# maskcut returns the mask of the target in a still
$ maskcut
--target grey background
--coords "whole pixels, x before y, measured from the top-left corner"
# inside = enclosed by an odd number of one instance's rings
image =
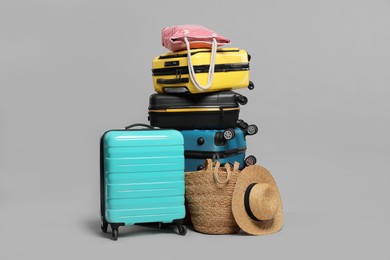
[[[342,259],[389,259],[389,220],[390,96],[390,1],[365,1],[187,1],[2,1],[0,8],[0,258],[67,259],[71,257],[97,259],[127,258],[198,259],[205,257],[223,259],[250,257],[266,259]],[[260,133],[248,139],[248,154],[255,154],[261,164],[270,170],[279,185],[284,205],[285,219],[283,230],[277,234],[257,237],[241,235],[211,236],[189,231],[186,237],[142,227],[123,228],[116,243],[100,232],[98,141],[104,130],[121,127],[134,122],[146,122],[148,98],[152,93],[151,62],[154,57],[167,51],[160,44],[160,33],[163,26],[187,23],[202,24],[230,38],[233,46],[248,50],[252,56],[251,78],[256,84],[255,90],[240,90],[250,101],[242,110],[241,118],[260,126]]]

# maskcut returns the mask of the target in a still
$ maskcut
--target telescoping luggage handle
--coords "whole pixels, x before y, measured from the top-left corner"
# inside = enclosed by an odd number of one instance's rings
[[[125,127],[126,130],[129,129],[136,127],[144,127],[150,129],[155,129],[155,128],[149,125],[140,123],[134,123],[136,124],[132,124]]]
[[[217,41],[214,37],[213,40],[211,51],[211,57],[209,70],[208,75],[208,81],[206,85],[202,86],[198,80],[197,80],[193,65],[192,64],[191,52],[190,48],[190,44],[187,38],[189,31],[185,29],[184,34],[184,40],[187,48],[188,66],[189,74],[191,81],[196,88],[202,92],[203,92],[210,88],[212,84],[214,76],[215,62],[216,59]]]

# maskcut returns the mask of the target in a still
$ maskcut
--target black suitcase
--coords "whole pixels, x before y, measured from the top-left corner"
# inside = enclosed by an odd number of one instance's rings
[[[186,129],[219,129],[234,128],[239,117],[240,105],[245,105],[248,101],[246,97],[233,91],[223,91],[219,92],[196,94],[151,94],[149,101],[149,117],[150,125],[162,128],[170,128],[183,130]]]

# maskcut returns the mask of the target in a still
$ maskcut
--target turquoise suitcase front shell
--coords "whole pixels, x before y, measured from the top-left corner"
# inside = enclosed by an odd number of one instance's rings
[[[104,195],[102,207],[102,215],[107,223],[119,223],[123,225],[132,225],[138,223],[160,222],[166,223],[185,218],[184,194],[185,190],[184,181],[184,147],[182,134],[175,130],[110,130],[102,136],[103,176]]]

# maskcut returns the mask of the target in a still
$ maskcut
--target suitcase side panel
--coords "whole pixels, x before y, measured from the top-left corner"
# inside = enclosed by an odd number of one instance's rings
[[[205,112],[176,112],[178,113],[170,112],[149,112],[149,116],[150,124],[153,126],[165,128],[186,129],[192,129],[196,128],[205,129],[228,128],[234,127],[236,123],[239,118],[239,110],[231,110],[229,111]]]
[[[173,67],[188,66],[187,51],[183,51],[179,52],[172,52],[153,58],[153,69],[168,68]],[[216,58],[216,64],[224,64],[245,63],[249,63],[248,54],[245,50],[226,48],[222,48],[217,51]],[[200,49],[196,51],[191,51],[192,62],[193,66],[206,65],[210,65],[211,53],[211,49]],[[175,66],[171,66],[171,64],[175,64]]]
[[[128,226],[136,223],[159,222],[169,223],[176,219],[181,219],[185,217],[184,198],[184,156],[182,135],[176,130],[132,130],[128,131],[108,131],[103,138],[104,174],[104,199],[105,203],[104,216],[109,223],[123,223]]]
[[[104,136],[104,142],[105,146],[112,147],[133,147],[141,150],[145,147],[171,146],[172,146],[181,144],[182,138],[180,134],[173,130],[131,130],[129,131],[111,131],[107,132]]]
[[[235,133],[235,137],[230,140],[226,140],[224,145],[216,145],[215,140],[217,135],[221,136],[225,130],[201,130],[197,129],[193,130],[182,130],[180,131],[183,136],[184,140],[184,147],[185,151],[198,151],[219,152],[246,148],[246,142],[244,133],[239,127],[234,128]],[[199,143],[198,141],[199,138],[203,138],[203,142]]]
[[[183,219],[185,215],[184,200],[184,196],[173,196],[169,197],[162,197],[157,204],[155,198],[150,204],[145,197],[139,200],[133,199],[129,201],[124,201],[125,204],[127,202],[125,209],[121,204],[114,203],[122,200],[118,200],[114,201],[112,205],[108,208],[106,212],[107,220],[110,222],[114,222],[125,223],[125,225],[133,225],[139,223],[146,223],[155,222],[170,223],[174,220]]]
[[[152,94],[149,99],[149,120],[151,125],[164,128],[185,129],[222,129],[235,127],[237,121],[239,116],[240,104],[246,104],[248,100],[244,95],[231,91],[225,91],[206,94],[182,94],[180,95]]]
[[[186,94],[176,95],[156,94],[152,94],[149,99],[149,110],[167,109],[178,108],[239,108],[238,102],[241,95],[235,92],[231,91],[223,91],[207,94]]]
[[[199,170],[198,166],[204,166],[204,163],[206,159],[202,158],[190,158],[186,157],[185,162],[185,170],[186,172],[191,171],[195,171]],[[239,169],[243,169],[245,165],[245,153],[241,153],[228,157],[218,159],[222,166],[226,163],[232,163],[237,162],[236,161],[240,163],[240,165]]]
[[[245,50],[237,50],[239,51],[225,52],[217,52],[216,59],[216,64],[247,64],[248,66],[244,71],[227,70],[222,72],[215,72],[212,86],[204,92],[210,92],[234,89],[245,88],[249,86],[249,63],[248,54]],[[190,80],[186,83],[168,84],[170,85],[158,83],[158,79],[166,80],[175,79],[178,75],[153,75],[153,80],[155,91],[159,93],[164,93],[164,87],[181,87],[185,86],[190,93],[199,93],[201,92],[194,86]],[[160,69],[165,67],[165,64],[174,64],[178,66],[188,66],[188,62],[187,57],[182,55],[179,57],[172,56],[172,58],[166,59],[161,59],[160,57],[156,57],[153,61],[153,69]],[[210,65],[211,51],[200,51],[196,55],[192,55],[192,60],[193,66]],[[208,72],[196,73],[196,76],[201,85],[207,84],[208,78]],[[188,74],[183,74],[180,70],[180,73],[174,73],[181,75],[181,78],[188,78]],[[176,68],[171,66],[168,68]]]
[[[210,88],[203,92],[211,92],[228,90],[235,89],[246,88],[250,85],[249,76],[249,70],[244,71],[234,71],[218,72],[214,73],[213,82],[210,87]],[[164,89],[167,87],[171,88],[178,87],[186,87],[190,93],[201,93],[193,84],[189,79],[189,83],[166,84],[162,84],[158,82],[159,79],[168,80],[177,78],[173,75],[165,75],[163,76],[153,76],[153,80],[154,88],[157,93],[165,93]],[[206,85],[208,80],[208,73],[196,73],[196,77],[201,85]],[[181,78],[188,78],[188,74],[183,74]]]

